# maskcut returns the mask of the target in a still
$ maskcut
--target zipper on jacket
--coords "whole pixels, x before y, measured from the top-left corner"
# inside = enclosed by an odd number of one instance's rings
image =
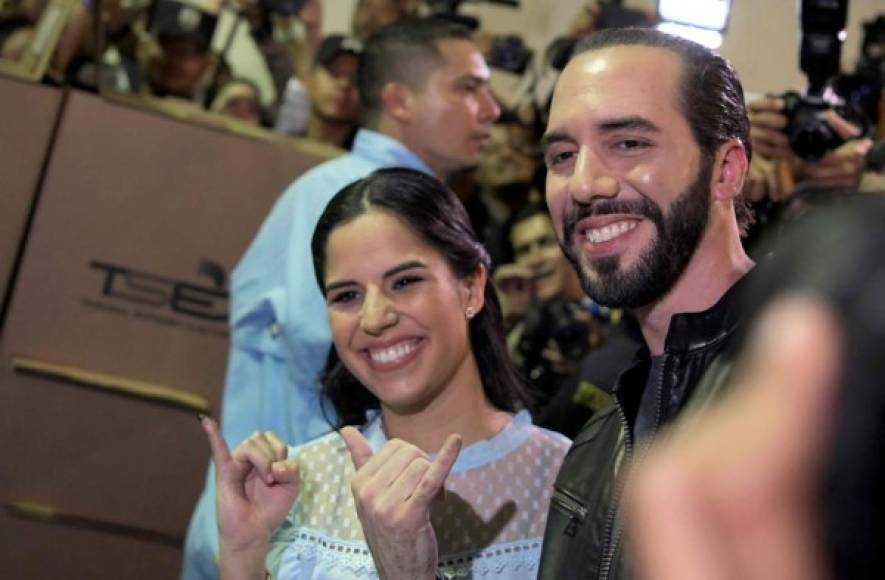
[[[558,505],[569,514],[569,520],[565,528],[564,532],[567,536],[574,537],[577,531],[577,526],[582,524],[589,510],[585,506],[578,498],[566,491],[559,488],[554,488],[554,492],[551,499],[552,502]]]
[[[608,580],[621,535],[622,527],[616,525],[618,510],[626,482],[627,477],[620,477],[613,497],[612,506],[609,511],[604,537],[606,541],[600,568],[599,580]],[[637,451],[636,461],[648,450],[662,419],[663,380],[670,358],[666,356],[662,363],[656,386],[656,415],[652,433],[646,440],[641,453]],[[619,403],[617,409],[625,434],[625,454],[624,461],[632,461],[633,447],[632,435],[625,415]],[[625,464],[628,468],[632,469],[633,465]]]
[[[613,495],[611,507],[609,509],[604,533],[603,554],[600,565],[599,580],[607,580],[609,575],[615,550],[612,536],[614,531],[620,499],[625,485],[625,477],[620,477]],[[625,435],[625,454],[622,461],[629,461],[632,454],[632,439],[628,423],[622,407],[619,403],[616,407]]]

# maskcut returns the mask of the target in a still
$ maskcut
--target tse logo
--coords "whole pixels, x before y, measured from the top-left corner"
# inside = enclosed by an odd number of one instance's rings
[[[208,260],[201,261],[198,273],[210,279],[214,283],[210,286],[203,286],[190,282],[157,275],[124,266],[93,260],[89,266],[104,273],[104,277],[101,292],[103,296],[158,308],[168,308],[177,313],[206,320],[219,321],[226,321],[228,314],[228,303],[229,295],[225,288],[226,282],[226,274],[221,266]]]

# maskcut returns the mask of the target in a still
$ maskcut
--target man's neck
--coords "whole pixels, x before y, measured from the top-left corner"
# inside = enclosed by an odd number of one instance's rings
[[[306,137],[312,140],[325,143],[345,149],[348,140],[353,133],[355,126],[351,123],[345,123],[330,121],[313,114],[309,117],[306,133]]]
[[[375,123],[367,123],[367,127],[385,135],[397,141],[416,155],[429,167],[435,177],[444,182],[449,178],[449,172],[442,168],[434,164],[433,160],[429,159],[421,155],[420,147],[415,146],[403,131],[398,123],[393,119],[382,113]]]
[[[754,263],[743,250],[736,227],[728,223],[718,227],[711,222],[697,250],[682,275],[670,291],[658,301],[634,311],[647,345],[652,355],[663,354],[671,319],[674,315],[682,313],[703,312],[717,303],[725,293],[753,267]]]

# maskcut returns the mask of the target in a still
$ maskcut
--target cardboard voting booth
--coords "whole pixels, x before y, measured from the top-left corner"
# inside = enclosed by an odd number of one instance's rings
[[[8,296],[14,265],[22,243],[30,210],[51,145],[52,133],[62,102],[62,90],[0,76],[0,169],[0,249],[0,328],[3,322],[2,306]]]
[[[0,528],[22,537],[0,550],[0,565],[29,551],[20,544],[50,543],[63,527],[76,537],[66,549],[69,577],[163,578],[172,558],[176,571],[189,514],[203,484],[209,453],[196,413],[218,411],[228,352],[229,275],[279,195],[294,178],[331,155],[328,149],[250,138],[72,91],[67,96],[47,163],[0,341],[0,441],[8,456],[0,474],[0,496],[6,508]],[[126,553],[157,559],[157,567],[128,561],[128,573],[104,569],[97,575],[86,551],[100,560],[113,543]],[[56,553],[45,548],[40,559]]]
[[[182,394],[191,409],[217,409],[223,381],[227,352],[228,278],[282,189],[297,176],[324,158],[320,155],[245,138],[107,102],[93,95],[72,92],[66,103],[7,316],[4,340],[9,353],[32,362],[50,364],[59,372],[86,371],[103,375],[108,381],[129,379]]]

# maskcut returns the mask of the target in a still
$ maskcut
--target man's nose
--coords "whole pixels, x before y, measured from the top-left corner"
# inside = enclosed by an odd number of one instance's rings
[[[342,75],[335,77],[335,83],[337,87],[341,90],[346,90],[355,85],[354,79],[349,76]]]
[[[532,242],[525,254],[523,259],[526,266],[532,269],[538,268],[544,262],[543,247],[541,242]]]
[[[574,170],[569,180],[569,195],[576,204],[588,204],[596,197],[615,197],[619,192],[619,182],[617,178],[605,162],[590,147],[582,147],[575,162]]]
[[[366,290],[366,295],[360,313],[360,328],[368,334],[375,336],[382,334],[386,329],[396,324],[398,320],[398,315],[394,305],[380,289],[375,288],[371,288]]]
[[[494,123],[500,116],[501,110],[500,106],[492,93],[490,88],[487,86],[481,90],[480,114],[480,118],[483,122]]]

